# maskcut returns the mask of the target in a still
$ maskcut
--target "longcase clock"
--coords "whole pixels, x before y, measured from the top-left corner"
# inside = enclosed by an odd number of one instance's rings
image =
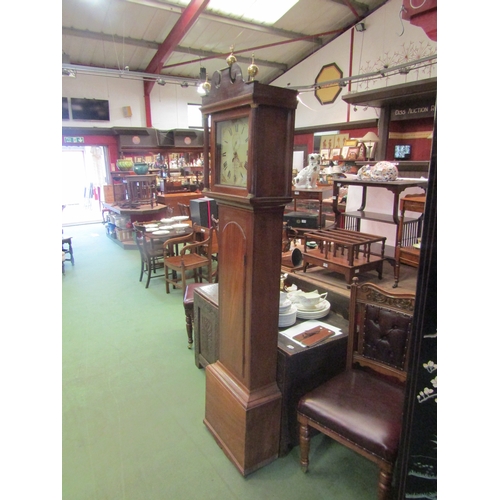
[[[209,94],[203,97],[201,109],[205,126],[205,158],[211,158],[205,171],[206,195],[217,200],[219,217],[218,273],[219,277],[219,361],[206,367],[206,401],[204,422],[222,449],[244,476],[277,458],[279,447],[281,396],[276,380],[281,240],[284,206],[291,201],[294,120],[298,92],[262,84],[256,81],[244,82],[240,67],[235,63],[229,67],[214,73]]]

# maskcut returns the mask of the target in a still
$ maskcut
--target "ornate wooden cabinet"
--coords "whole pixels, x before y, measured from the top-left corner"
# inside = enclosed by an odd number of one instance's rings
[[[207,148],[204,156],[211,159],[207,195],[217,201],[219,213],[219,361],[206,367],[206,402],[204,423],[226,454],[244,477],[278,457],[281,404],[281,393],[276,382],[276,377],[281,251],[281,237],[284,207],[292,200],[291,193],[294,118],[297,104],[296,91],[261,84],[257,81],[245,82],[238,64],[213,73],[211,91],[202,101],[205,136],[209,136],[210,154]],[[211,117],[211,128],[208,132],[208,117]]]

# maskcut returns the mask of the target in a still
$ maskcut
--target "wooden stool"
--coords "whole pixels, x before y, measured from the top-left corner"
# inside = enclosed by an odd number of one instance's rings
[[[188,339],[188,348],[192,350],[193,342],[193,333],[194,311],[194,292],[196,288],[207,285],[207,283],[189,283],[186,287],[183,300],[184,310],[185,308],[186,323],[186,327]]]

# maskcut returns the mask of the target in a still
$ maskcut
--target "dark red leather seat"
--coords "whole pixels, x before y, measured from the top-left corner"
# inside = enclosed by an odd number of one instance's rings
[[[346,371],[336,376],[304,395],[298,403],[297,414],[300,432],[301,462],[302,470],[307,471],[309,463],[310,428],[314,428],[372,461],[379,466],[378,500],[387,500],[390,491],[394,465],[397,457],[404,407],[405,389],[415,294],[389,292],[371,284],[358,285],[358,279],[354,278],[351,293],[349,316],[349,333]]]

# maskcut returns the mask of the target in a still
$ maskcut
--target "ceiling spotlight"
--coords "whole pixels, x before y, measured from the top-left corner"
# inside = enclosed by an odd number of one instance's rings
[[[67,68],[63,68],[62,71],[62,75],[63,77],[67,77],[76,78],[76,70]]]
[[[353,108],[354,113],[355,112],[357,112],[357,108],[355,105]]]
[[[159,78],[155,81],[159,84],[157,85],[163,86],[167,83],[166,80],[162,79],[163,78]]]
[[[184,81],[180,84],[181,88],[188,88],[188,83],[185,81]]]
[[[355,25],[355,27],[356,31],[360,32],[364,32],[366,29],[364,22],[361,22]]]

